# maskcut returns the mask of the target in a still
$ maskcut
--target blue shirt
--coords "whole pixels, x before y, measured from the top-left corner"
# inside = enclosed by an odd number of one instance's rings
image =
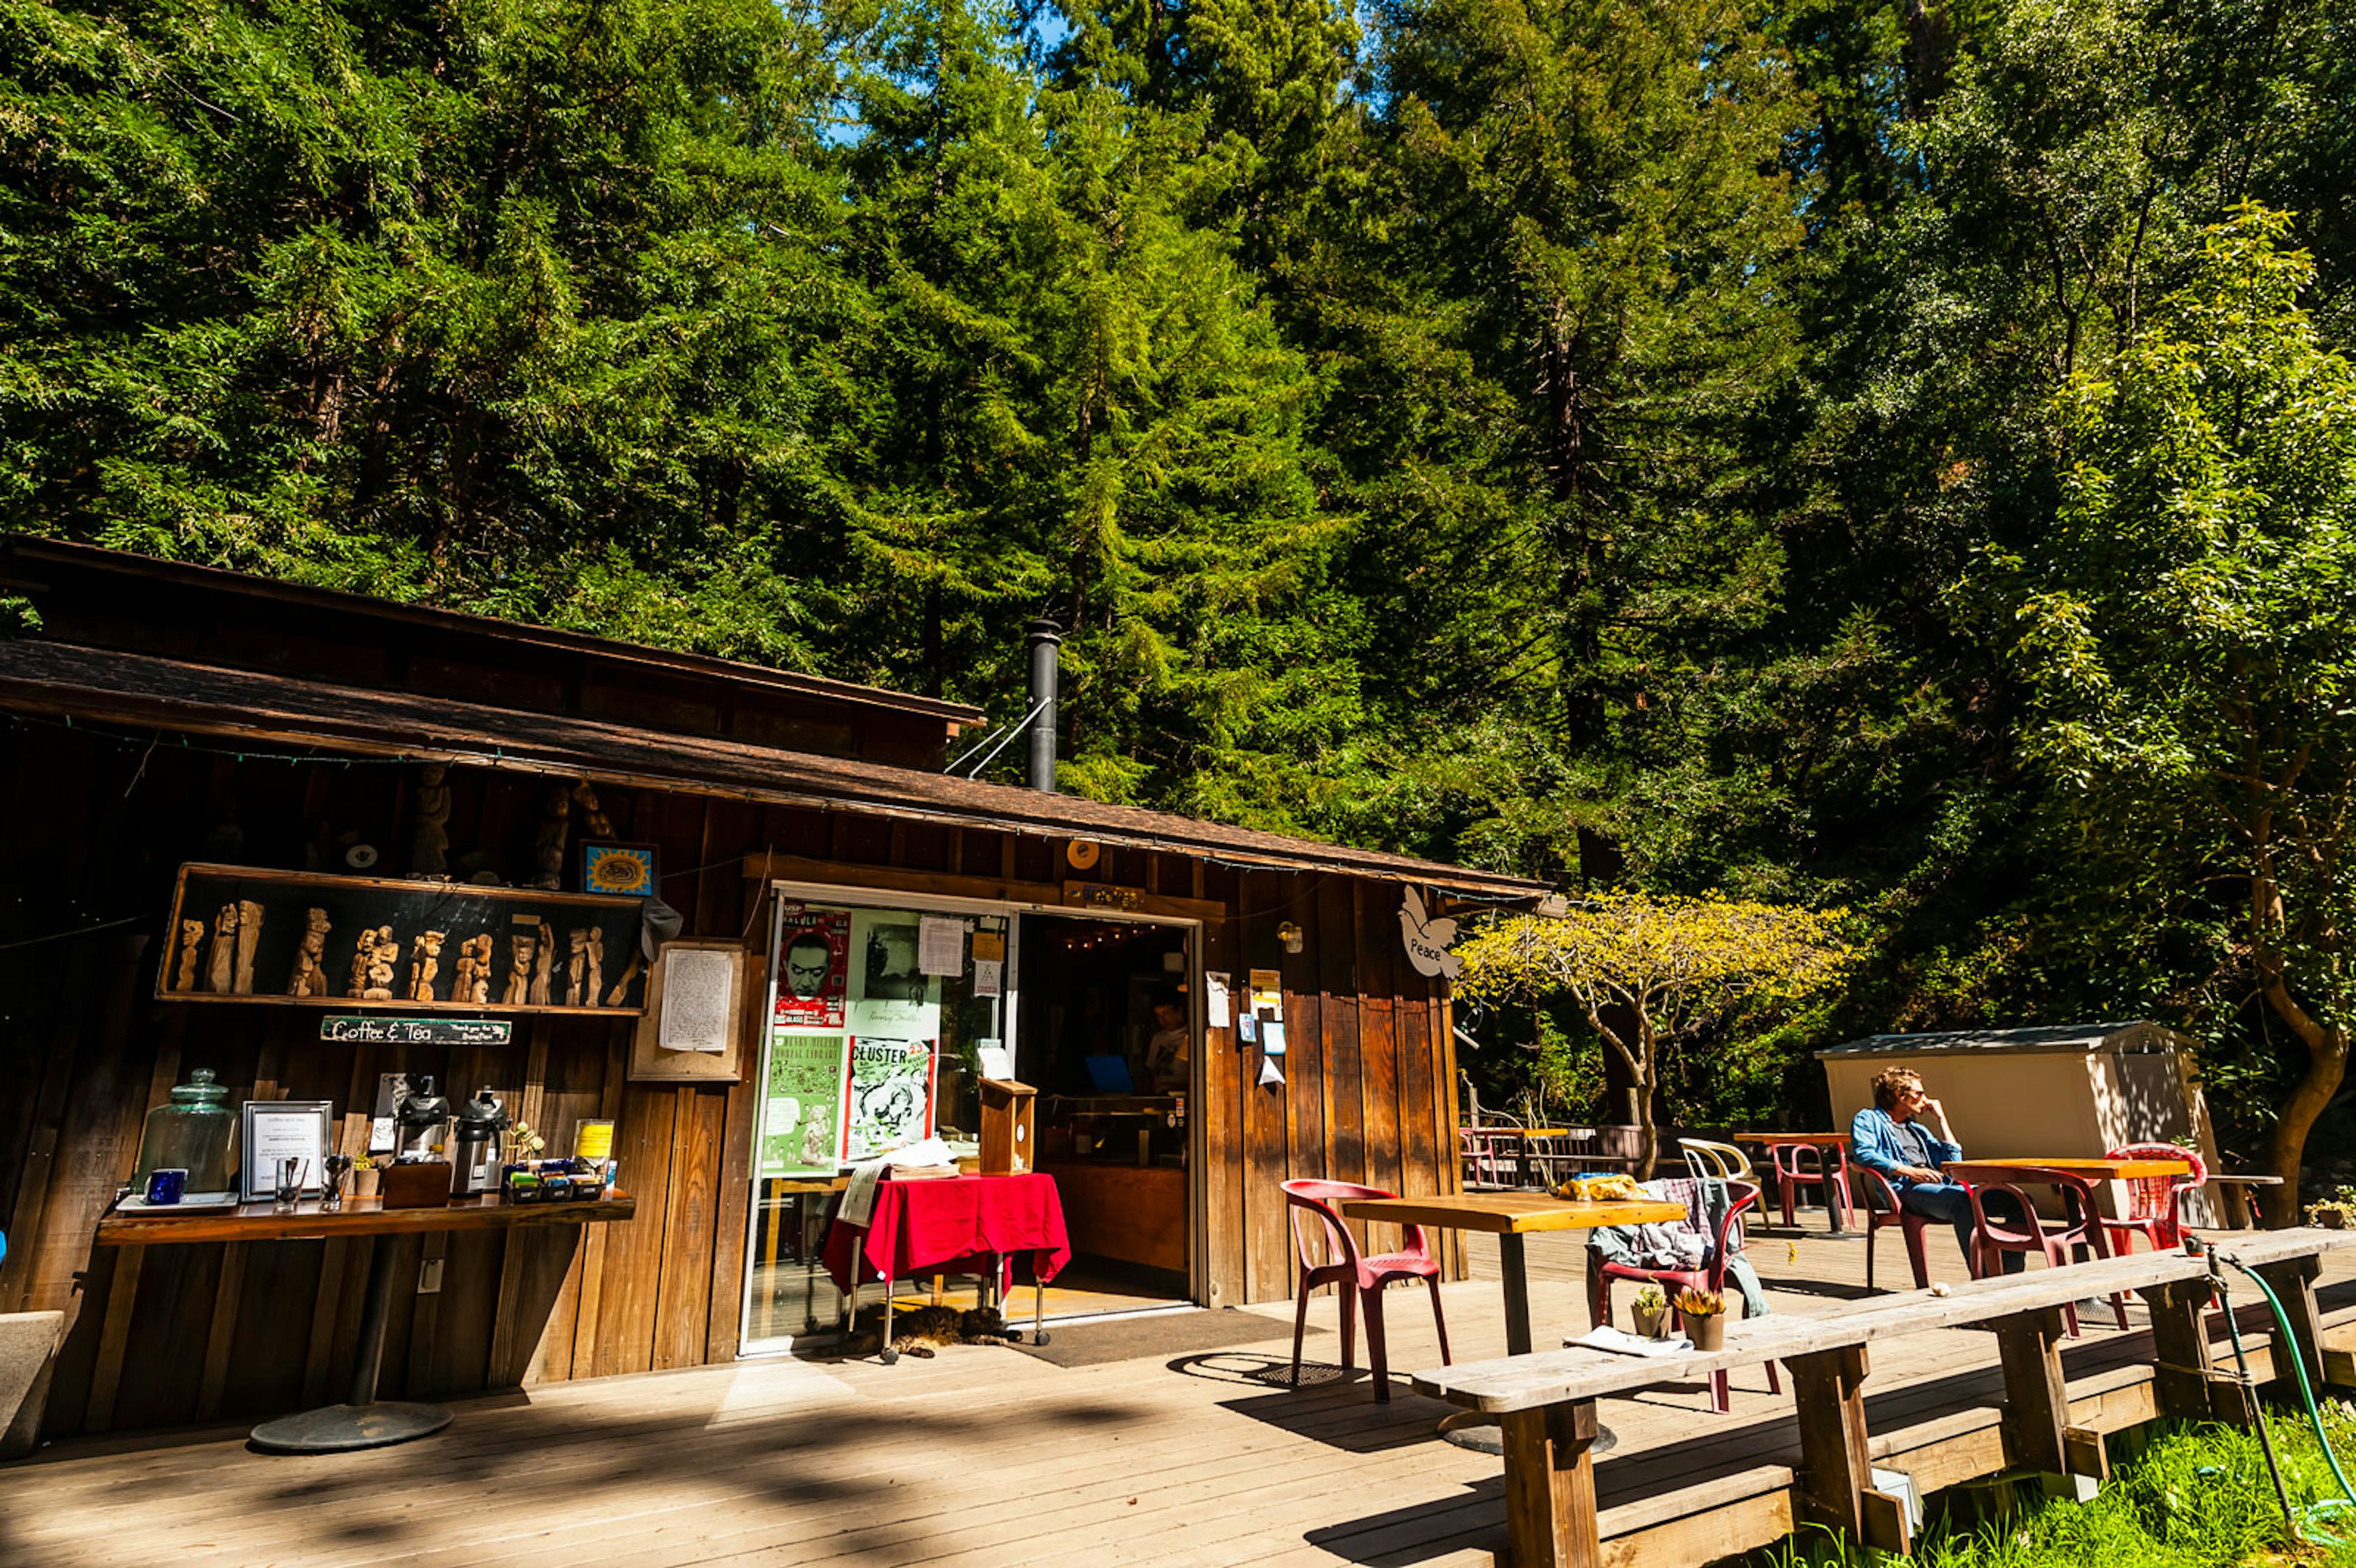
[[[1869,1106],[1856,1114],[1851,1129],[1852,1158],[1882,1175],[1901,1192],[1917,1185],[1929,1185],[1901,1175],[1899,1167],[1935,1168],[1962,1158],[1961,1145],[1938,1139],[1917,1122],[1901,1124],[1879,1107]]]

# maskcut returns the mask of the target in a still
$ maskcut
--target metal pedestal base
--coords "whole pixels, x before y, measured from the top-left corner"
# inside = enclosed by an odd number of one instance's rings
[[[1454,1445],[1487,1455],[1502,1456],[1504,1450],[1502,1428],[1496,1416],[1482,1412],[1466,1411],[1454,1413],[1441,1420],[1439,1429],[1442,1439]],[[1588,1452],[1597,1456],[1607,1453],[1616,1447],[1616,1434],[1609,1427],[1598,1423],[1595,1437]]]
[[[347,1403],[269,1421],[252,1430],[251,1440],[259,1450],[274,1453],[316,1454],[359,1450],[405,1442],[440,1431],[451,1424],[454,1413],[439,1405],[397,1402],[378,1403],[374,1400],[393,1285],[393,1236],[381,1233],[373,1239],[353,1373]]]
[[[454,1413],[439,1405],[398,1402],[327,1406],[264,1423],[252,1430],[250,1436],[253,1446],[271,1453],[321,1454],[359,1450],[401,1443],[436,1433],[451,1424]]]

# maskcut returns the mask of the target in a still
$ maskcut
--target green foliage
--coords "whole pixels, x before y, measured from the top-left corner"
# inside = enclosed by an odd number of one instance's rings
[[[2323,346],[2297,295],[2313,278],[2310,258],[2286,246],[2286,219],[2253,205],[2210,235],[2196,278],[2159,304],[2151,325],[2102,368],[2077,375],[2062,396],[2056,429],[2066,464],[2055,523],[2022,553],[1990,551],[1988,590],[2010,603],[2019,634],[2009,651],[2029,698],[2023,752],[2061,785],[2057,808],[2084,826],[2082,862],[2126,906],[2163,907],[2193,880],[2225,883],[2232,937],[2272,1013],[2307,1050],[2309,1070],[2284,1104],[2275,1131],[2272,1168],[2296,1188],[2306,1134],[2344,1074],[2356,990],[2342,937],[2356,912],[2356,885],[2344,871],[2356,782],[2356,657],[2347,644],[2348,613],[2356,602],[2356,364]]]
[[[1513,917],[1494,923],[1456,949],[1463,963],[1457,990],[1472,1005],[1565,996],[1578,1004],[1588,1023],[1621,1060],[1636,1089],[1642,1179],[1649,1176],[1657,1143],[1652,1104],[1664,1057],[1744,1005],[1769,1008],[1798,1000],[1834,983],[1854,955],[1840,931],[1847,914],[1719,898],[1690,900],[1615,891],[1581,900],[1561,917]]]
[[[2063,1563],[2100,1563],[2123,1568],[2239,1568],[2242,1564],[2288,1562],[2344,1563],[2356,1559],[2356,1551],[2300,1545],[2291,1540],[2254,1430],[2207,1424],[2163,1428],[2141,1452],[2124,1456],[2115,1439],[2113,1476],[2090,1502],[2045,1499],[2029,1480],[1984,1490],[1979,1519],[1958,1508],[1933,1527],[1911,1555],[1897,1557],[1855,1550],[1816,1532],[1760,1555],[1777,1568],[1861,1568],[1869,1562],[1921,1564],[1922,1568],[2046,1568]],[[2270,1433],[2295,1509],[2341,1495],[2304,1411],[2270,1410]],[[2322,1406],[2325,1431],[2341,1456],[2356,1450],[2356,1409],[2335,1400]],[[2335,1532],[2345,1514],[2319,1522]]]
[[[921,690],[1020,714],[1022,623],[1045,613],[1066,624],[1065,786],[1090,795],[1611,888],[1856,912],[1856,962],[1804,1000],[1720,1009],[1656,1085],[1677,1114],[1739,1118],[1820,1092],[1809,1046],[1874,1030],[2141,1014],[2203,1033],[2213,1103],[2244,1148],[2307,1071],[2267,978],[2326,1031],[2341,1027],[2340,896],[2301,850],[2275,863],[2279,920],[2218,880],[2249,869],[2210,772],[2240,699],[2316,749],[2292,815],[2329,816],[2345,719],[2328,627],[2347,618],[2330,464],[2349,415],[2331,388],[2356,319],[2356,0],[1797,1],[1437,0],[901,5],[856,0],[375,4],[370,0],[157,0],[93,10],[0,0],[0,525]],[[1497,1089],[1590,1106],[1601,1097],[1582,1008],[1561,999],[1509,1019]]]

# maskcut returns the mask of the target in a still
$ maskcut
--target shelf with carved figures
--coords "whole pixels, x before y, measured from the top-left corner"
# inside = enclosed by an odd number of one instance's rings
[[[644,899],[527,888],[358,877],[191,862],[180,868],[156,981],[159,1000],[273,1005],[352,1011],[637,1017],[645,1010],[646,974],[639,936]]]

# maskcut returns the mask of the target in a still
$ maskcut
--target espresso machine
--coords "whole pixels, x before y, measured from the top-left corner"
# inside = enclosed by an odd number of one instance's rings
[[[473,1099],[462,1103],[456,1114],[455,1196],[470,1198],[499,1190],[502,1168],[500,1136],[509,1125],[509,1117],[490,1086],[484,1086]]]
[[[446,1098],[436,1092],[434,1076],[422,1073],[395,1103],[396,1147],[394,1163],[406,1164],[444,1161],[446,1157],[446,1129],[450,1112]]]

